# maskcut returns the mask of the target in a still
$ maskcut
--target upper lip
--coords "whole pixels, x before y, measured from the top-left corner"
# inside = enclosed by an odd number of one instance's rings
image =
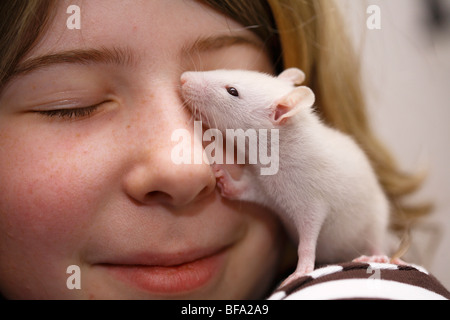
[[[189,263],[215,255],[225,250],[227,246],[222,247],[194,249],[169,253],[136,252],[123,254],[119,256],[106,259],[106,261],[99,264],[106,265],[140,266],[172,267]]]

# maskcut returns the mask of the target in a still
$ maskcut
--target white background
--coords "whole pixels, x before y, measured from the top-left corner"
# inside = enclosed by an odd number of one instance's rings
[[[341,8],[356,45],[361,51],[363,60],[365,89],[368,95],[369,112],[374,129],[396,157],[399,163],[407,170],[428,169],[428,178],[421,191],[410,200],[419,201],[423,199],[433,201],[436,207],[432,215],[423,222],[413,233],[413,246],[409,252],[415,257],[413,262],[424,266],[443,283],[450,290],[450,133],[450,26],[438,33],[427,28],[427,13],[424,2],[429,0],[336,0]],[[381,30],[368,30],[366,23],[370,15],[366,11],[367,7],[373,4],[381,8]],[[450,0],[444,0],[447,12],[450,12]]]

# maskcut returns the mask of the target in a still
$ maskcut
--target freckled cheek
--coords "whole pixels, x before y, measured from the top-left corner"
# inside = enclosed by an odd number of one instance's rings
[[[31,139],[27,141],[22,141],[18,144],[9,146],[8,151],[0,155],[0,215],[1,227],[5,226],[10,234],[16,232],[24,239],[28,236],[30,241],[37,240],[50,243],[60,240],[64,241],[76,236],[81,238],[92,220],[99,204],[99,200],[102,181],[95,175],[102,170],[95,161],[90,161],[95,156],[94,149],[84,145],[73,148],[51,148],[51,139],[45,143]]]

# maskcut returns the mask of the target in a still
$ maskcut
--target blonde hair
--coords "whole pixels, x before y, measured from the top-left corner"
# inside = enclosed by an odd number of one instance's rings
[[[392,228],[400,231],[408,229],[413,220],[430,212],[430,205],[407,206],[403,199],[420,187],[424,176],[405,173],[398,166],[390,154],[373,133],[366,114],[364,98],[360,84],[360,71],[357,57],[346,35],[342,21],[337,9],[330,0],[203,0],[208,4],[246,26],[251,26],[253,31],[264,40],[271,55],[277,71],[290,67],[297,67],[303,70],[307,76],[306,84],[314,90],[317,98],[317,111],[326,123],[354,137],[367,154],[390,201],[392,209]],[[0,91],[12,76],[17,65],[39,40],[52,17],[55,0],[19,0],[2,2],[0,6]]]

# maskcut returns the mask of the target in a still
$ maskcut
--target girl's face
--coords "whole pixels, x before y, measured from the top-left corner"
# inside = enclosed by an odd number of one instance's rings
[[[272,66],[257,37],[236,23],[197,1],[97,1],[70,1],[80,7],[80,29],[69,29],[74,13],[68,10],[68,2],[58,2],[58,11],[47,32],[19,66],[23,72],[10,82],[0,96],[0,292],[8,298],[79,298],[84,299],[107,298],[259,298],[268,289],[275,275],[284,238],[280,225],[273,215],[258,206],[223,200],[215,189],[215,178],[208,164],[175,164],[171,159],[171,151],[177,143],[170,139],[175,129],[187,129],[194,138],[194,127],[191,115],[181,103],[178,80],[183,71],[228,68],[250,69],[271,72]],[[73,288],[80,280],[81,289]],[[237,165],[233,174],[240,174]],[[68,268],[74,265],[80,270]]]

